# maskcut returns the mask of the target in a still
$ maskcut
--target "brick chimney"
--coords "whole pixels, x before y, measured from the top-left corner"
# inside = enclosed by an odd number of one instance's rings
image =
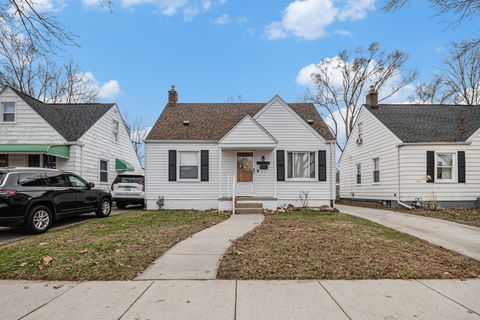
[[[168,92],[168,105],[171,106],[176,106],[178,101],[178,94],[176,90],[174,85],[172,85],[170,90]]]
[[[373,85],[371,86],[370,86],[368,94],[366,96],[366,105],[371,107],[373,109],[378,109],[378,93],[375,89]]]

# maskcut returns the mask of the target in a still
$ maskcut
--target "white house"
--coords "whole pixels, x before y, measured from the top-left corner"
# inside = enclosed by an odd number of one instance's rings
[[[372,91],[367,97],[367,104],[362,107],[340,160],[340,197],[344,199],[377,201],[395,205],[413,205],[415,201],[421,201],[425,204],[433,201],[443,207],[478,207],[480,195],[480,107],[459,105],[394,105],[378,104],[378,94]]]
[[[61,169],[79,174],[83,178],[101,188],[108,189],[115,178],[118,172],[131,171],[143,171],[129,136],[129,130],[123,120],[116,104],[46,104],[11,87],[5,87],[0,93],[0,166],[44,167]]]
[[[145,141],[146,198],[147,209],[165,208],[170,209],[209,209],[232,210],[232,196],[237,196],[237,208],[276,209],[280,206],[291,204],[297,206],[303,205],[299,197],[306,197],[310,206],[332,205],[335,198],[335,144],[334,137],[313,105],[306,103],[286,103],[277,95],[267,103],[178,103],[178,96],[173,86],[169,93],[169,101]]]

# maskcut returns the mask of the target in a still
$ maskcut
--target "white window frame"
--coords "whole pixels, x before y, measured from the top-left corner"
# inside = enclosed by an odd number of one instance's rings
[[[357,137],[358,139],[362,139],[363,141],[363,122],[361,122],[358,124],[358,128]]]
[[[0,123],[7,124],[15,124],[17,119],[16,112],[17,110],[15,102],[7,101],[3,102],[2,102],[0,107],[1,114]],[[13,114],[10,112],[5,112],[5,105],[8,104],[13,104],[14,108],[14,113],[13,111],[14,119],[13,121],[4,121],[4,115],[7,114]]]
[[[318,175],[318,159],[317,152],[313,150],[287,150],[286,153],[286,159],[285,164],[286,162],[285,171],[285,180],[288,181],[317,181]],[[298,153],[305,153],[309,154],[309,167],[308,171],[310,174],[310,165],[311,161],[310,154],[313,153],[315,162],[314,163],[315,175],[312,179],[312,177],[306,178],[299,178],[293,177],[294,173],[294,162],[292,165],[292,178],[288,178],[289,158],[288,153],[292,153],[292,159],[293,163],[295,158],[293,154]]]
[[[104,183],[108,184],[109,182],[109,161],[105,159],[100,159],[99,162],[99,181],[100,183]],[[101,174],[102,172],[106,172],[107,174],[107,180],[106,182],[101,180]],[[106,171],[102,170],[101,164],[102,162],[106,162],[107,166],[107,170]]]
[[[457,165],[456,152],[435,152],[435,169],[434,173],[435,177],[435,182],[442,183],[456,183],[458,179],[457,172]],[[441,166],[441,168],[452,168],[452,178],[450,179],[442,179],[438,178],[437,174],[439,166],[438,165],[438,157],[441,155],[450,155],[452,158],[452,165],[451,167],[447,167]]]
[[[362,185],[363,180],[362,177],[362,167],[361,163],[356,163],[355,168],[356,168],[355,173],[355,179],[356,185]],[[358,183],[358,175],[360,175],[360,183]]]
[[[381,176],[380,174],[381,170],[380,165],[380,157],[377,157],[372,159],[372,178],[373,184],[380,184],[381,180]],[[375,181],[375,172],[378,171],[379,179],[379,181]],[[378,168],[379,169],[375,170],[375,162],[378,161]]]
[[[112,134],[114,142],[118,143],[119,141],[119,128],[120,126],[119,121],[118,121],[114,119],[113,120],[112,126],[113,126],[112,130]]]
[[[184,182],[199,182],[201,177],[201,159],[200,150],[177,150],[177,165],[176,163],[177,169],[176,167],[177,175],[177,181]],[[197,169],[198,173],[197,174],[197,178],[181,178],[180,173],[180,155],[182,152],[197,153]]]

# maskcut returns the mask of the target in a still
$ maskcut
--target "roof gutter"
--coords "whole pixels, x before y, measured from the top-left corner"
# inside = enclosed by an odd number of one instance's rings
[[[469,145],[472,143],[470,142],[413,142],[409,143],[402,143],[398,145],[399,147],[404,146],[421,146],[440,145]]]

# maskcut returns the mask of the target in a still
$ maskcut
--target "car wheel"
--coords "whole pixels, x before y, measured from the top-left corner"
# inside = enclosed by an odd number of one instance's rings
[[[111,211],[111,202],[110,200],[105,198],[101,200],[99,207],[96,212],[96,216],[100,218],[107,217],[110,215]]]
[[[125,202],[122,202],[116,201],[116,207],[119,209],[125,209],[127,205]]]
[[[42,206],[36,206],[31,210],[26,222],[25,227],[28,233],[33,234],[38,234],[46,232],[50,227],[52,223],[52,215],[51,211],[48,207]]]

